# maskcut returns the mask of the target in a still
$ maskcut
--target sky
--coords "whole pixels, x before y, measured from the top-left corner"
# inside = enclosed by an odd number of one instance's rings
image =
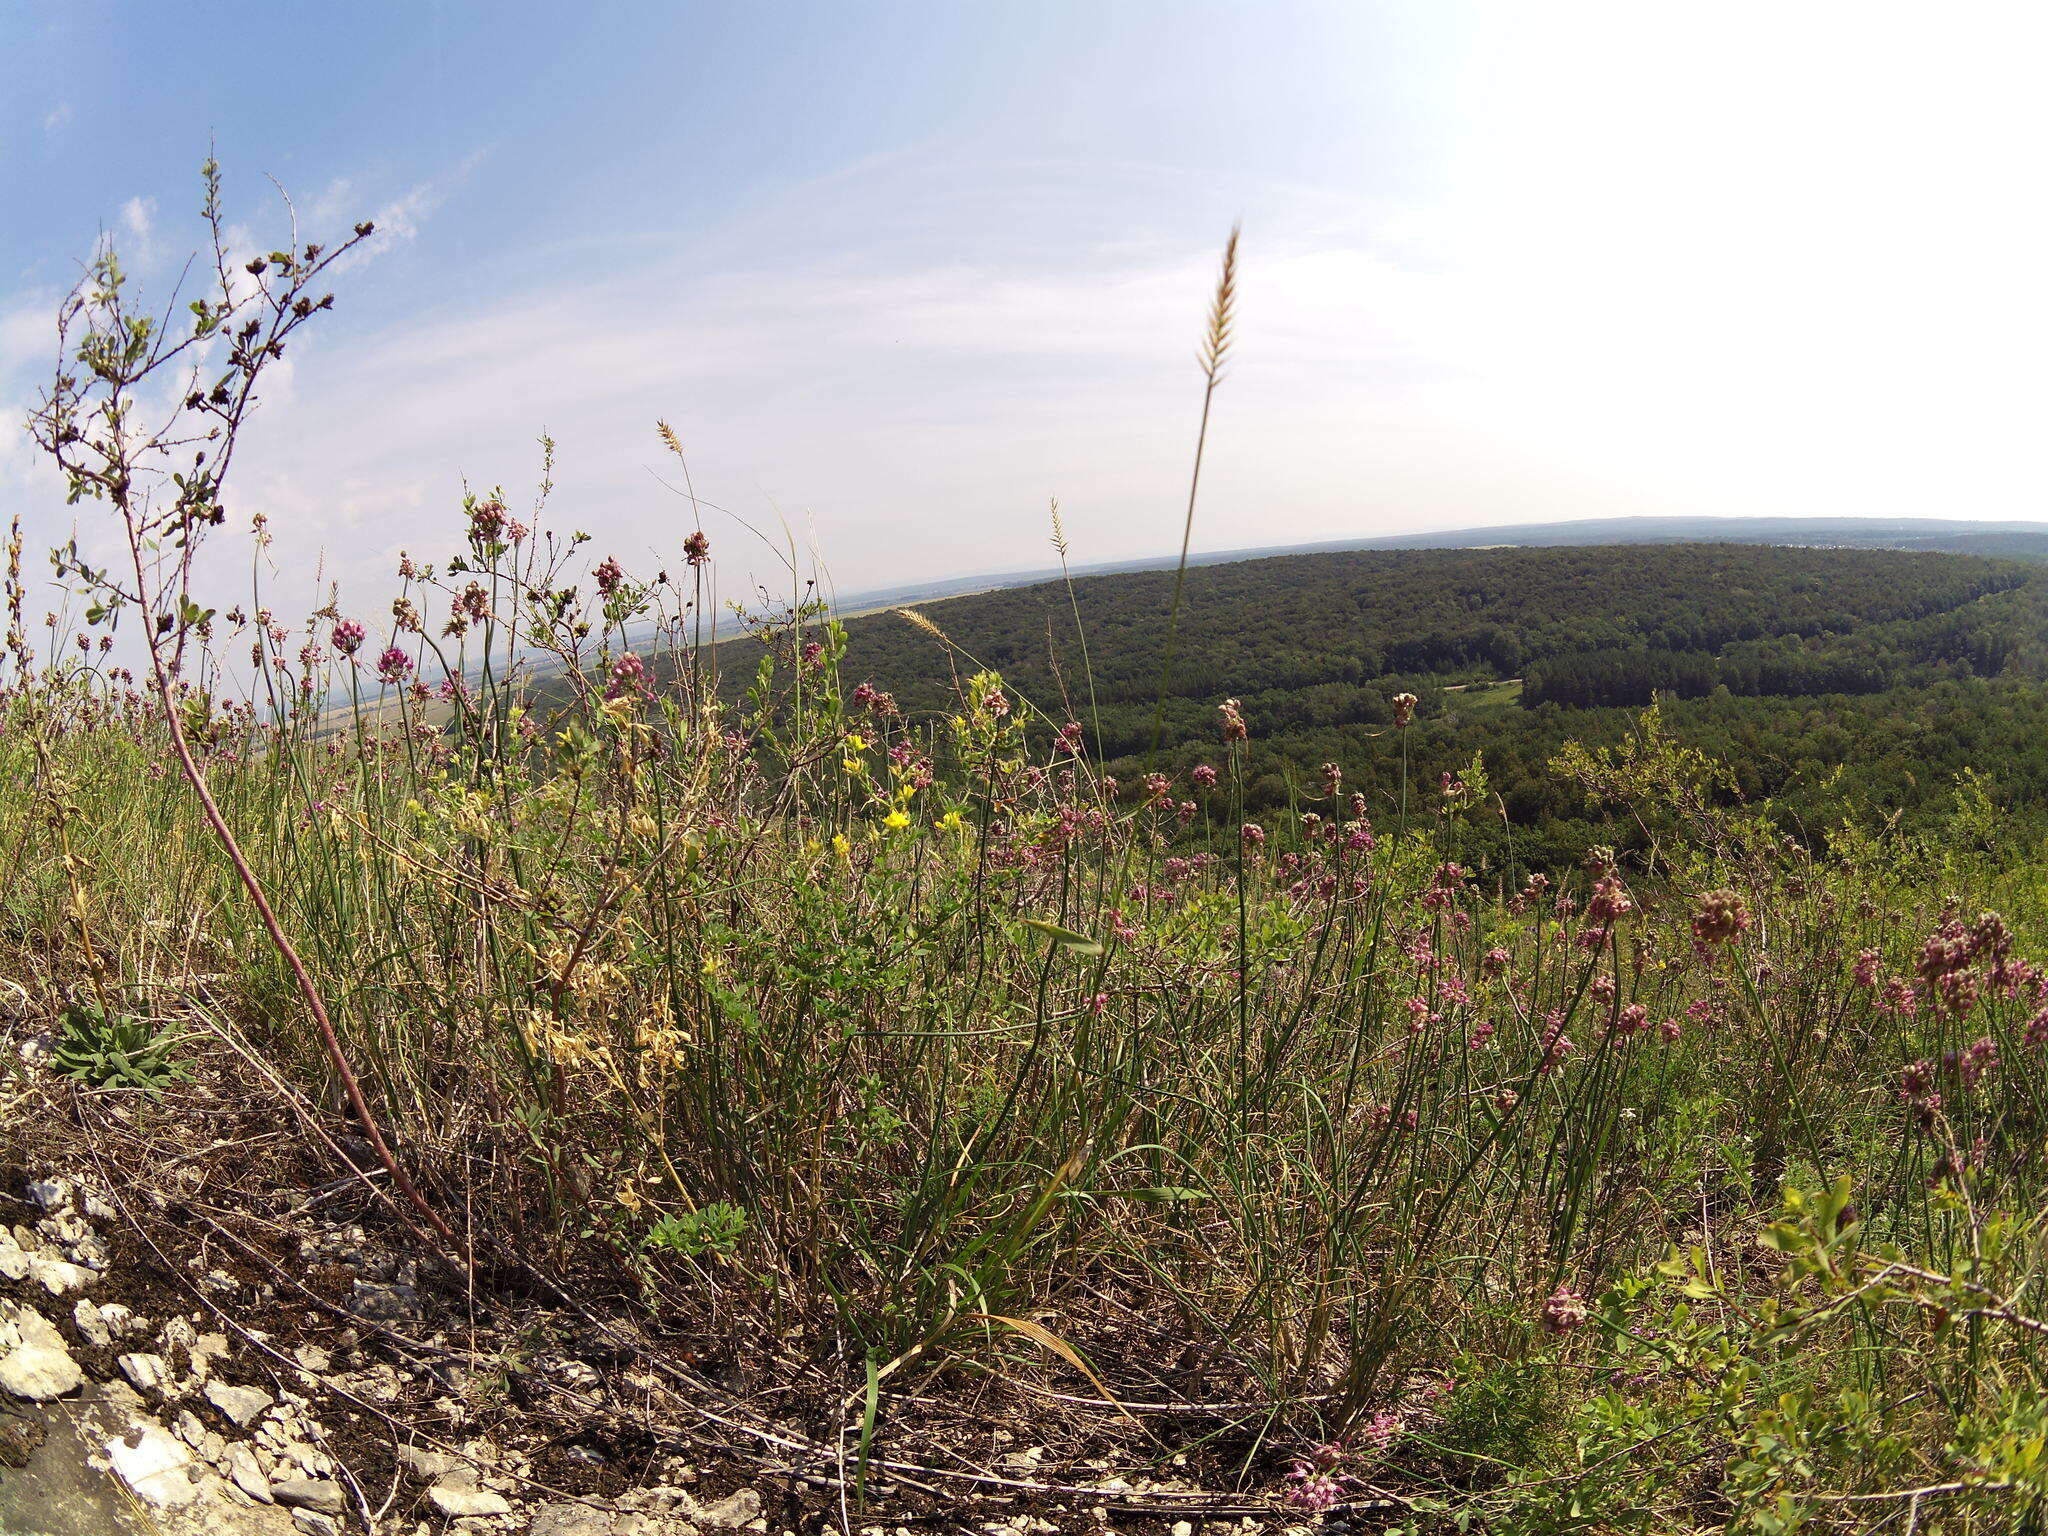
[[[1077,563],[1145,558],[1177,548],[1201,389],[1195,350],[1224,235],[1244,225],[1237,353],[1218,397],[1193,544],[1204,551],[1499,523],[1638,514],[2048,518],[2048,299],[2041,167],[2048,12],[2036,5],[1480,3],[1476,0],[630,4],[357,0],[346,6],[0,0],[0,516],[24,515],[32,543],[106,547],[101,514],[68,508],[16,427],[53,365],[53,311],[98,238],[112,238],[145,291],[167,294],[200,240],[198,163],[218,154],[236,234],[261,251],[281,238],[284,188],[307,232],[374,218],[380,234],[277,374],[227,501],[270,516],[279,607],[338,580],[345,606],[380,612],[401,550],[434,559],[455,548],[465,485],[531,501],[544,431],[558,444],[550,517],[631,566],[670,564],[695,519],[653,425],[675,425],[728,591],[776,566],[749,527],[792,538],[842,592],[1050,564],[1048,499],[1057,496]]]

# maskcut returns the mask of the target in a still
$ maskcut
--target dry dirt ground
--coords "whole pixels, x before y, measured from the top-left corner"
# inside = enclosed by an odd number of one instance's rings
[[[48,1019],[0,1020],[0,1536],[435,1536],[685,1536],[718,1530],[1000,1536],[1117,1531],[1166,1536],[1378,1530],[1397,1509],[1371,1492],[1320,1518],[1291,1511],[1241,1475],[1246,1428],[1193,1402],[1142,1405],[1135,1419],[1108,1409],[1081,1376],[1030,1385],[985,1377],[913,1393],[873,1452],[861,1506],[856,1411],[846,1413],[842,1385],[816,1364],[722,1334],[717,1315],[664,1319],[616,1273],[503,1265],[480,1281],[436,1268],[377,1198],[303,1130],[306,1118],[224,1051],[192,1050],[194,1075],[155,1101],[130,1090],[92,1089],[53,1071]],[[334,1120],[324,1133],[348,1149],[347,1126]]]

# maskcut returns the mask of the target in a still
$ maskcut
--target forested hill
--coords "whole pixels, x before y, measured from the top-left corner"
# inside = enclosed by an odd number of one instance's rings
[[[1217,754],[1217,703],[1238,697],[1252,732],[1253,811],[1277,810],[1324,760],[1341,763],[1352,780],[1392,796],[1392,695],[1413,691],[1424,701],[1410,743],[1415,769],[1432,779],[1484,749],[1491,781],[1523,824],[1549,826],[1568,842],[1595,831],[1545,765],[1565,738],[1608,739],[1626,728],[1627,712],[1664,693],[1672,728],[1736,764],[1745,792],[1815,809],[1814,794],[1861,796],[1874,810],[1947,807],[1961,767],[1990,773],[2022,805],[2048,805],[2048,754],[2036,678],[2048,673],[2048,574],[2033,565],[1955,555],[1712,544],[1577,548],[1326,552],[1192,568],[1187,572],[1165,729],[1173,765]],[[1048,715],[1083,721],[1113,769],[1137,769],[1150,741],[1174,575],[1150,570],[985,593],[926,605],[957,652],[893,613],[850,620],[846,673],[892,691],[910,713],[945,711],[965,655],[995,670]],[[1853,761],[1854,782],[1825,785],[1831,769]]]

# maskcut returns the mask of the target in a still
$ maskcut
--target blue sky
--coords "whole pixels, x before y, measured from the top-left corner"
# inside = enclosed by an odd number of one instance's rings
[[[529,488],[543,428],[560,443],[555,513],[626,559],[669,559],[685,527],[651,428],[659,415],[683,433],[699,495],[808,542],[842,590],[1046,563],[1046,498],[1059,496],[1079,560],[1132,558],[1172,547],[1197,394],[1191,352],[1221,236],[1242,216],[1246,256],[1239,360],[1222,399],[1197,547],[1219,548],[1479,523],[1632,513],[2048,516],[2039,454],[2048,243],[2035,205],[2048,116],[2031,76],[2044,34],[2035,6],[1479,4],[519,4],[179,5],[0,1],[0,405],[18,418],[48,362],[48,315],[99,231],[111,233],[146,282],[167,285],[199,236],[195,167],[213,141],[230,180],[232,217],[254,245],[274,244],[282,182],[309,226],[378,218],[377,253],[342,282],[334,321],[300,349],[259,425],[236,506],[272,513],[285,583],[332,577],[376,607],[399,549],[442,553],[464,483]],[[67,514],[11,430],[0,444],[0,511],[26,510],[41,543],[68,532]],[[737,581],[759,546],[717,517],[706,524]]]

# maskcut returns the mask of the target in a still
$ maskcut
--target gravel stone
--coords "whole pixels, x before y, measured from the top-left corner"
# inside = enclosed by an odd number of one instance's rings
[[[138,1498],[159,1508],[175,1508],[191,1503],[202,1491],[189,1475],[193,1454],[159,1425],[145,1421],[106,1442],[105,1449],[115,1471]]]
[[[205,1398],[238,1428],[245,1429],[276,1402],[270,1394],[257,1388],[231,1385],[217,1380],[210,1380],[203,1389]]]
[[[427,1490],[427,1499],[441,1513],[451,1518],[510,1514],[512,1505],[502,1495],[479,1487],[474,1471],[466,1469],[444,1475]]]
[[[272,1483],[270,1491],[277,1502],[292,1508],[305,1509],[327,1514],[339,1514],[345,1512],[346,1504],[342,1489],[338,1483],[329,1480],[298,1478]]]
[[[84,1385],[84,1376],[56,1329],[38,1313],[28,1308],[10,1305],[8,1322],[18,1341],[0,1361],[0,1388],[19,1398],[39,1402],[62,1397]]]
[[[275,1501],[269,1479],[265,1474],[252,1448],[247,1443],[237,1442],[229,1445],[223,1458],[223,1466],[233,1484],[249,1497],[259,1503],[270,1504]]]

